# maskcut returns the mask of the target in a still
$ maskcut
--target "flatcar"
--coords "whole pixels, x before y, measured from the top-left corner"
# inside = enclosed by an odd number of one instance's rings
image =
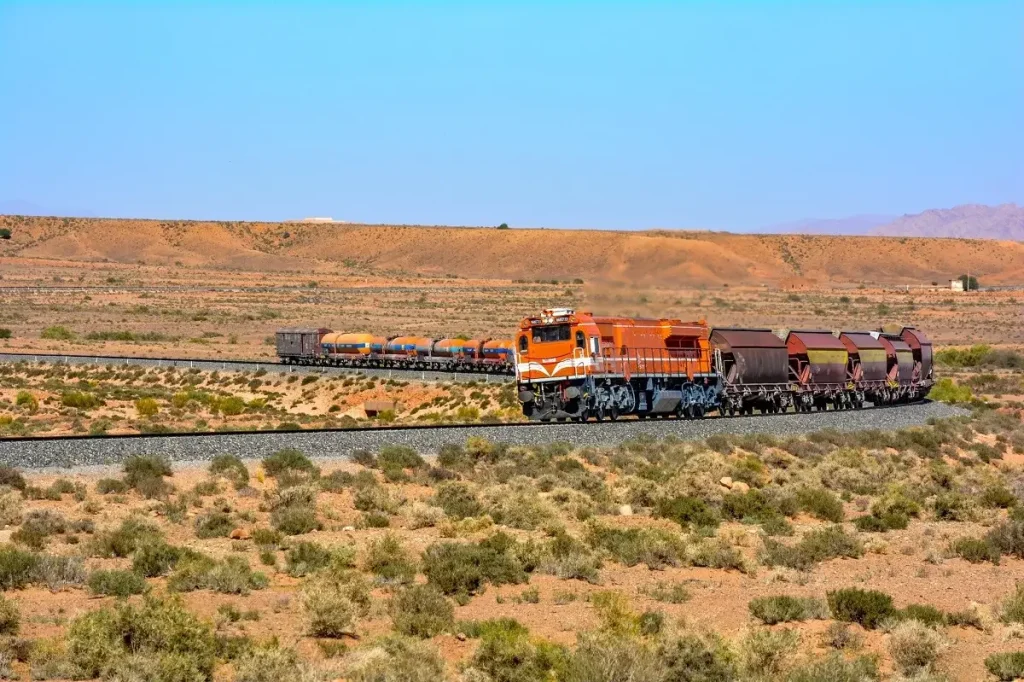
[[[603,317],[567,309],[552,309],[522,320],[516,339],[516,370],[519,398],[524,414],[535,421],[604,419],[632,413],[641,418],[673,416],[697,419],[712,411],[727,415],[797,411],[857,409],[867,404],[888,404],[922,399],[933,384],[932,345],[925,335],[914,327],[903,327],[898,333],[815,330],[791,330],[783,338],[768,329],[709,328],[705,321]]]
[[[276,348],[280,361],[285,364],[315,365],[357,368],[384,368],[512,374],[514,359],[513,342],[507,339],[463,339],[459,338],[433,339],[428,337],[406,336],[386,337],[360,333],[342,333],[323,328],[290,328],[279,330],[276,335]]]

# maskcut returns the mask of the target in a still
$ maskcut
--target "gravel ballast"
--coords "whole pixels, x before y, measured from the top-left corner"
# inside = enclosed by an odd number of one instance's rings
[[[357,449],[376,450],[385,445],[408,445],[423,454],[434,454],[445,444],[462,443],[470,436],[479,436],[497,442],[528,445],[564,441],[576,446],[613,445],[642,437],[657,438],[672,436],[686,440],[698,440],[717,434],[740,434],[763,433],[781,437],[797,435],[827,429],[847,431],[870,430],[892,430],[925,424],[931,418],[943,418],[967,414],[965,410],[938,402],[926,402],[912,405],[853,411],[706,419],[698,421],[670,420],[540,424],[534,425],[486,425],[417,429],[275,432],[229,434],[133,436],[112,438],[83,438],[52,440],[0,440],[0,463],[27,469],[115,464],[134,454],[160,454],[174,461],[207,460],[220,453],[232,453],[244,458],[259,458],[286,447],[297,448],[312,457],[348,457]]]

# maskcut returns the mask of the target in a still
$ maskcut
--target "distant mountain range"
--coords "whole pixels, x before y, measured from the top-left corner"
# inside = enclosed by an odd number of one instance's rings
[[[1013,203],[994,206],[968,204],[946,209],[932,209],[916,214],[907,214],[899,217],[880,215],[860,215],[838,219],[809,219],[772,225],[756,229],[751,232],[766,234],[800,234],[971,238],[1024,241],[1024,208]]]

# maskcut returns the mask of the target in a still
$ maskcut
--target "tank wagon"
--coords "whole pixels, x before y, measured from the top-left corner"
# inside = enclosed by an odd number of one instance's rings
[[[277,353],[283,364],[315,365],[360,368],[387,368],[512,374],[514,362],[513,341],[505,339],[434,339],[426,337],[404,336],[387,337],[368,334],[334,332],[328,329],[281,329],[276,334]]]
[[[641,418],[670,416],[699,419],[712,410],[727,415],[797,411],[859,409],[867,403],[886,404],[920,400],[933,385],[931,343],[920,330],[906,326],[897,333],[847,331],[837,334],[827,330],[790,330],[784,338],[767,329],[709,328],[705,321],[600,317],[567,309],[553,309],[523,320],[516,338],[516,373],[523,413],[533,420],[611,418],[633,413]]]

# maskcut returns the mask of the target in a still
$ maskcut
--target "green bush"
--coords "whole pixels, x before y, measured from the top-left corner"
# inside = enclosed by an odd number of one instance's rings
[[[308,574],[330,567],[337,569],[351,568],[354,564],[355,553],[353,548],[349,547],[327,548],[313,542],[299,542],[288,549],[285,556],[288,574],[294,577],[302,577]]]
[[[1015,651],[1011,652],[1002,652],[989,655],[984,661],[986,669],[993,675],[1002,681],[1008,682],[1024,678],[1024,651]]]
[[[4,340],[12,338],[12,331],[8,328],[0,328],[0,340]]]
[[[951,545],[951,550],[953,554],[972,563],[992,562],[993,564],[998,565],[1000,561],[1000,553],[998,548],[990,542],[984,539],[963,537],[955,541]]]
[[[12,233],[9,228],[0,228],[0,239],[7,240],[11,239]]]
[[[229,454],[220,454],[213,458],[209,466],[209,473],[214,476],[220,476],[230,481],[235,489],[239,490],[246,487],[249,482],[249,473],[245,465],[239,457]]]
[[[756,598],[749,602],[748,607],[752,615],[767,625],[772,625],[784,622],[827,619],[829,614],[827,605],[820,599],[805,597],[795,597],[787,595],[779,595]]]
[[[735,655],[729,648],[724,640],[713,634],[702,635],[688,633],[667,640],[659,644],[657,654],[662,667],[664,677],[658,679],[688,682],[702,682],[733,681],[739,678],[738,662]]]
[[[405,446],[386,446],[380,450],[376,458],[376,466],[383,470],[392,469],[416,469],[425,467],[426,463],[420,455],[412,448]]]
[[[23,491],[27,488],[27,483],[23,475],[15,468],[5,465],[0,465],[0,486],[6,486],[18,490]]]
[[[436,648],[430,643],[398,636],[391,636],[376,640],[372,644],[355,649],[345,660],[345,679],[351,682],[432,682],[446,680],[446,666]]]
[[[283,649],[276,646],[264,647],[249,647],[234,660],[235,673],[234,682],[286,682],[292,680],[318,682],[324,677],[308,664],[299,660],[298,655],[293,649]]]
[[[1008,623],[1024,623],[1024,584],[1018,583],[1014,593],[1008,597],[1000,606],[999,614],[1002,621]]]
[[[443,509],[447,516],[455,520],[479,516],[483,510],[480,502],[471,485],[462,481],[445,482],[438,486],[432,503]]]
[[[845,588],[827,593],[828,604],[834,618],[840,621],[857,623],[868,629],[875,629],[884,621],[895,616],[896,611],[893,605],[892,597],[882,592],[871,590],[864,590],[857,588]]]
[[[862,656],[847,661],[839,652],[833,652],[827,656],[796,668],[786,678],[787,682],[867,682],[881,679],[874,657]]]
[[[392,599],[390,608],[395,630],[404,635],[426,638],[433,637],[449,630],[454,625],[454,607],[434,585],[414,585],[398,592]]]
[[[129,489],[128,485],[123,481],[119,479],[109,478],[103,478],[96,482],[97,493],[105,495],[108,494],[122,494],[128,491]]]
[[[930,627],[940,627],[946,624],[947,620],[946,614],[934,606],[923,604],[910,604],[897,612],[896,618],[902,621],[913,620]]]
[[[62,534],[67,530],[67,523],[63,516],[57,512],[46,509],[37,509],[31,511],[25,516],[19,529],[12,534],[11,539],[15,542],[37,550],[42,549],[51,535]]]
[[[200,554],[192,553],[179,559],[174,571],[168,578],[167,586],[170,591],[183,592],[205,589],[209,589],[219,593],[246,595],[253,589],[264,589],[269,581],[263,573],[253,572],[246,558],[239,556],[228,556],[222,562]]]
[[[703,528],[716,528],[720,522],[718,515],[701,499],[688,496],[680,496],[659,501],[656,511],[658,516],[675,521],[682,527],[694,529]]]
[[[38,410],[39,405],[38,400],[32,393],[23,390],[16,393],[15,404],[19,407],[23,407],[31,414],[35,414]]]
[[[129,556],[144,543],[162,540],[162,535],[159,528],[147,521],[136,516],[131,516],[123,521],[117,529],[96,533],[92,541],[91,555],[101,558],[110,558],[115,557],[124,558]]]
[[[168,544],[161,539],[157,538],[138,543],[132,555],[132,570],[145,577],[156,577],[167,575],[190,550],[184,550]]]
[[[416,572],[416,567],[397,536],[389,533],[368,542],[364,569],[375,575],[378,581],[387,584],[403,584],[412,582]]]
[[[840,525],[811,531],[805,534],[795,546],[788,546],[769,538],[764,539],[764,547],[759,557],[766,566],[783,566],[801,570],[805,570],[822,561],[838,557],[857,558],[863,555],[863,546],[856,538],[846,533]]]
[[[1012,556],[1016,558],[1024,558],[1024,521],[1012,519],[1001,523],[986,534],[986,541],[1000,553]]]
[[[126,460],[123,466],[125,484],[130,488],[134,489],[147,498],[161,497],[169,492],[169,485],[162,479],[174,475],[167,458],[155,455],[135,455]]]
[[[84,392],[73,391],[62,393],[61,400],[62,405],[83,410],[91,409],[102,405],[103,401],[94,394]]]
[[[798,490],[796,494],[796,500],[801,510],[818,519],[835,523],[841,523],[844,518],[843,502],[834,494],[823,488],[814,488],[806,487]]]
[[[344,576],[340,577],[327,574],[318,574],[306,579],[301,587],[301,597],[303,609],[307,619],[309,633],[318,637],[339,637],[355,634],[355,624],[357,619],[366,615],[370,606],[370,596],[368,587],[356,576]]]
[[[68,341],[75,338],[75,334],[70,330],[62,326],[51,326],[45,328],[40,335],[40,339]]]
[[[150,418],[155,416],[160,412],[159,405],[155,399],[147,397],[136,399],[134,404],[136,411],[140,417]]]
[[[300,473],[315,477],[319,475],[319,470],[305,454],[295,448],[286,448],[276,452],[262,460],[262,466],[268,476],[277,477],[287,473]]]
[[[432,544],[424,551],[422,559],[422,570],[428,581],[447,595],[467,595],[477,593],[486,582],[496,585],[525,583],[529,578],[518,558],[513,553],[514,540],[503,533],[499,533],[476,544],[445,542]]]
[[[622,680],[641,682],[654,682],[660,680],[691,679],[686,677],[663,677],[660,663],[653,648],[633,637],[601,632],[581,634],[576,648],[567,662],[562,664],[563,652],[558,648],[553,649],[553,666],[556,670],[564,665],[568,669],[556,679],[568,682],[611,682]]]
[[[97,570],[90,574],[87,585],[93,595],[114,596],[124,598],[133,595],[143,594],[148,588],[146,581],[140,574],[133,571],[123,570]]]
[[[235,526],[232,516],[229,514],[220,510],[211,510],[205,514],[196,518],[195,525],[196,536],[201,539],[218,538],[228,537],[231,533]]]
[[[545,642],[533,640],[525,629],[514,621],[497,621],[481,633],[481,641],[469,662],[469,668],[484,673],[495,682],[525,682],[531,680],[561,679],[557,672],[566,668],[567,654],[563,648]],[[507,628],[502,626],[506,623],[510,624]]]
[[[618,528],[591,523],[587,527],[587,541],[591,546],[606,551],[617,561],[627,566],[632,566],[642,563],[654,570],[679,565],[686,552],[686,545],[677,534],[654,528]]]
[[[5,591],[16,589],[22,589],[34,580],[39,563],[39,556],[33,553],[21,550],[10,545],[0,545],[0,590]]]
[[[1,593],[0,596],[0,636],[12,637],[18,634],[20,626],[20,615],[17,603],[4,597]]]
[[[159,599],[146,597],[140,607],[123,601],[112,609],[106,608],[87,612],[73,620],[66,633],[66,659],[75,671],[74,679],[91,679],[105,675],[130,661],[130,653],[151,661],[147,677],[132,679],[153,679],[159,682],[198,682],[212,679],[216,648],[212,626],[198,619],[187,610],[181,600],[176,598]]]
[[[874,514],[858,517],[853,520],[855,527],[862,532],[886,532],[890,530],[896,530],[905,529],[909,524],[909,517],[898,513],[888,513],[883,516],[878,516]]]
[[[941,641],[940,635],[931,628],[918,621],[910,620],[898,624],[891,632],[889,638],[889,651],[899,670],[906,675],[910,675],[929,670],[933,667],[938,657]]]
[[[956,384],[951,378],[945,377],[938,380],[929,392],[928,397],[931,400],[952,403],[968,403],[972,401],[973,397],[972,391],[968,386]]]

